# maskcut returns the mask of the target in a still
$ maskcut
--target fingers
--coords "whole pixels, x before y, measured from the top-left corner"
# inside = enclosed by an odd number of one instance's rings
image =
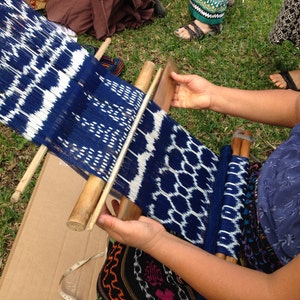
[[[100,215],[97,221],[97,225],[104,230],[113,238],[121,242],[123,242],[122,236],[125,235],[126,237],[126,225],[124,228],[124,222],[113,216],[105,214],[101,215]]]
[[[118,220],[117,218],[107,214],[101,214],[98,219],[98,223],[100,227],[106,230],[114,230],[114,228],[118,229],[118,225],[114,225],[118,222]]]
[[[182,75],[177,73],[173,71],[170,75],[174,81],[175,80],[178,83],[185,83],[189,81],[190,79],[189,80],[189,75]]]
[[[114,199],[111,201],[111,203],[112,207],[116,215],[117,215],[120,207],[120,204],[118,200]]]
[[[170,75],[172,78],[174,80],[180,84],[188,84],[192,81],[197,79],[200,78],[198,75],[191,74],[187,74],[185,75],[179,74],[173,71]]]

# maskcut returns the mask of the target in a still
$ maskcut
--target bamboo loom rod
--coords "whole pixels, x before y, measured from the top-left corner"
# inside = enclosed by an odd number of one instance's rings
[[[105,186],[106,182],[100,178],[95,175],[91,174],[88,179],[69,217],[67,222],[67,226],[71,229],[77,231],[81,231],[85,230],[88,223],[93,213]],[[155,64],[147,60],[143,65],[139,75],[135,83],[135,86],[145,92],[147,91],[150,85],[155,69]],[[131,206],[137,208],[136,204]]]
[[[46,154],[48,150],[48,149],[45,145],[41,145],[38,150],[33,159],[26,170],[23,176],[19,182],[17,186],[15,191],[12,196],[11,199],[12,202],[17,202],[19,199],[21,195],[25,190],[29,184],[37,169]],[[106,38],[106,39],[101,45],[97,52],[96,52],[94,57],[98,60],[100,60],[104,54],[111,42],[111,38]]]
[[[39,165],[43,159],[48,150],[46,146],[45,145],[41,145],[38,150],[30,164],[26,170],[24,174],[18,184],[15,191],[11,197],[11,201],[14,202],[18,202],[21,195],[29,184],[37,169]]]

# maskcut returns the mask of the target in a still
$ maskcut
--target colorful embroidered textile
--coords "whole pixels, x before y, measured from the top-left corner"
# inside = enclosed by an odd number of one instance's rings
[[[289,139],[283,143],[269,156],[268,160],[264,163],[258,185],[258,214],[263,229],[276,254],[284,266],[300,252],[300,160],[300,122],[292,130]]]
[[[37,144],[45,144],[49,150],[71,165],[98,176],[107,181],[145,95],[133,86],[114,76],[108,71],[84,49],[60,32],[48,21],[20,0],[9,0],[0,4],[0,121],[21,133],[26,138]],[[219,157],[193,137],[152,102],[150,102],[136,131],[116,181],[115,188],[141,207],[145,214],[156,219],[178,235],[196,245],[203,246],[213,192],[220,186],[215,184],[215,178],[219,171]],[[234,237],[228,248],[235,257],[240,231],[236,225],[232,225],[234,232],[225,235]],[[232,221],[240,223],[241,219],[238,210]],[[235,179],[238,183],[241,179],[237,171]],[[241,190],[236,190],[235,194],[242,194]]]
[[[189,10],[192,16],[198,20],[206,24],[212,25],[221,24],[223,21],[228,2],[228,0],[190,0],[189,6]]]
[[[177,275],[165,266],[144,252],[140,250],[123,245],[116,242],[110,245],[108,253],[108,257],[101,271],[97,284],[98,296],[98,300],[105,300],[110,299],[121,300],[160,299],[174,299],[190,300],[197,299],[197,293]]]

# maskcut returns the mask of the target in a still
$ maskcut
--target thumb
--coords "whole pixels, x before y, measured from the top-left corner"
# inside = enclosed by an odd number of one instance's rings
[[[109,230],[118,231],[118,227],[119,229],[121,226],[118,221],[123,222],[121,221],[115,217],[107,214],[101,214],[98,219],[97,222],[98,226],[105,230]]]
[[[173,71],[170,75],[172,78],[173,79],[177,82],[182,84],[185,83],[189,83],[192,79],[195,76],[193,75],[185,75],[179,74]]]

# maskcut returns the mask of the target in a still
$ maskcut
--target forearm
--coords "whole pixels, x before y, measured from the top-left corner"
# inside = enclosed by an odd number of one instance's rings
[[[244,299],[271,299],[268,289],[268,280],[267,275],[259,272],[244,268],[221,259],[167,233],[163,236],[155,246],[148,253],[163,263],[184,279],[190,285],[207,299]]]
[[[258,91],[244,90],[222,87],[214,85],[211,91],[211,105],[210,109],[214,111],[224,113],[254,121],[268,124],[289,127],[293,127],[300,121],[299,110],[300,101],[299,100],[299,93],[291,90],[272,90]]]
[[[166,232],[162,225],[151,219],[142,216],[138,221],[122,221],[114,217],[104,214],[99,217],[98,223],[103,229],[107,230],[108,234],[120,242],[140,249],[146,252],[168,267],[180,276],[191,286],[207,299],[228,299],[232,300],[241,299],[245,300],[260,299],[269,300],[286,299],[293,300],[299,299],[300,293],[300,254],[285,266],[270,275],[242,267],[228,262],[206,252],[197,247]]]

